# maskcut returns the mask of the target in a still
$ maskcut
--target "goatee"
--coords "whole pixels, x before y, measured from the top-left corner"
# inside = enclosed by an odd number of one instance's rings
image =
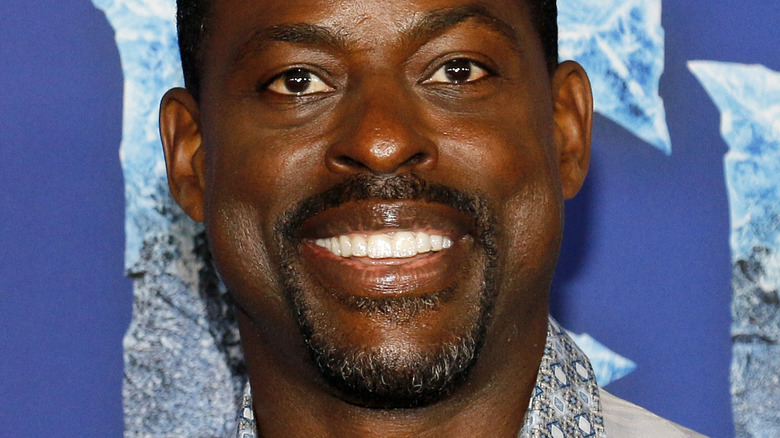
[[[310,358],[326,382],[341,392],[348,402],[374,408],[408,408],[429,405],[444,398],[465,381],[475,364],[484,343],[496,296],[496,274],[495,215],[482,196],[426,181],[414,174],[383,176],[360,174],[302,201],[284,215],[274,228],[276,241],[281,251],[282,268],[280,274],[286,300],[297,322]],[[470,216],[475,224],[474,240],[483,255],[482,288],[478,298],[464,316],[462,326],[446,341],[423,351],[412,351],[388,348],[373,348],[340,345],[337,327],[333,327],[313,312],[302,286],[300,267],[296,264],[301,241],[299,230],[306,220],[322,211],[348,202],[366,200],[396,201],[411,200],[442,204]],[[438,306],[449,301],[456,292],[450,288],[414,297],[364,298],[348,299],[347,307],[355,311],[401,322],[411,320],[422,312],[435,311]]]

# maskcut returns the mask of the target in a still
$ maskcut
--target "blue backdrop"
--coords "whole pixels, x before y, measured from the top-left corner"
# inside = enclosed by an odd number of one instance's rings
[[[130,320],[132,294],[131,281],[124,277],[124,195],[118,148],[122,135],[122,71],[113,32],[104,14],[88,0],[3,1],[0,9],[0,255],[0,436],[120,436],[123,428],[121,403],[122,339]],[[591,173],[582,193],[568,204],[565,243],[553,295],[554,313],[569,330],[589,333],[615,351],[639,364],[634,372],[607,387],[611,392],[712,437],[734,436],[729,392],[731,273],[729,238],[729,208],[722,160],[729,147],[719,133],[720,113],[685,63],[698,59],[761,64],[780,72],[780,35],[777,31],[777,2],[770,0],[664,2],[662,20],[665,33],[665,71],[660,83],[672,144],[672,153],[668,156],[602,116],[596,118]]]

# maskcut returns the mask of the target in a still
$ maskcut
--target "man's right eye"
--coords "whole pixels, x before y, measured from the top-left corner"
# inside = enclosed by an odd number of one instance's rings
[[[328,85],[319,77],[310,71],[302,68],[295,68],[284,72],[273,78],[265,87],[268,90],[277,94],[295,96],[302,96],[333,91],[333,88]]]

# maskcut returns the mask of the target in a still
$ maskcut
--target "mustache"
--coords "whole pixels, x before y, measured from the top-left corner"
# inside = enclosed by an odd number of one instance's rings
[[[365,173],[352,176],[324,191],[306,198],[283,214],[275,226],[275,232],[289,242],[294,240],[297,231],[306,220],[327,209],[337,207],[347,202],[371,200],[390,201],[400,201],[413,200],[441,204],[466,214],[474,220],[479,234],[477,238],[486,237],[494,231],[496,222],[493,212],[482,194],[468,192],[441,184],[430,182],[416,174],[410,173],[391,175],[381,175]]]

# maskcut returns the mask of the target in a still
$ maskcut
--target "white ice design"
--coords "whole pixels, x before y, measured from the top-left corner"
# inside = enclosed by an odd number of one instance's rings
[[[175,0],[92,0],[96,7],[104,11],[115,32],[125,80],[123,135],[120,152],[125,181],[126,207],[126,271],[134,280],[134,305],[132,322],[124,341],[126,370],[123,393],[125,408],[126,436],[173,434],[178,436],[219,435],[232,426],[245,377],[240,374],[242,358],[235,324],[224,298],[225,291],[214,278],[208,277],[208,265],[197,252],[202,242],[196,237],[203,229],[188,219],[170,199],[157,123],[159,100],[168,88],[183,85],[175,29]],[[603,37],[589,38],[582,23],[594,17],[605,2],[592,3],[587,8],[582,1],[571,0],[560,3],[563,27],[575,26],[577,32],[563,35],[563,54],[571,53],[590,70],[597,95],[597,108],[663,150],[669,151],[662,105],[653,85],[661,71],[662,41],[660,26],[656,26],[654,7],[641,7],[629,1],[631,7],[603,9],[623,11],[637,20],[616,19],[599,21],[610,25]],[[577,337],[591,360],[599,383],[603,385],[630,372],[634,365],[585,335]],[[626,45],[632,41],[639,45],[631,52]],[[638,81],[625,76],[629,73],[641,75]],[[628,103],[621,106],[619,100],[626,98]],[[584,12],[588,17],[576,18]],[[620,45],[609,50],[612,43]]]
[[[124,100],[123,133],[120,155],[124,175],[126,203],[126,273],[133,278],[134,299],[132,320],[124,339],[125,375],[123,389],[125,436],[223,436],[233,428],[245,378],[240,371],[243,360],[232,310],[224,298],[225,292],[197,249],[204,244],[200,234],[202,227],[188,219],[171,199],[167,186],[163,155],[158,130],[158,109],[161,96],[169,88],[183,85],[175,29],[175,0],[93,0],[94,6],[104,11],[114,30],[124,75]]]
[[[736,437],[765,436],[780,436],[780,411],[776,408],[780,395],[780,386],[776,384],[780,371],[780,300],[777,293],[780,288],[780,73],[772,71],[763,66],[704,61],[690,61],[688,66],[710,95],[721,113],[721,133],[729,147],[724,163],[730,208],[733,271],[732,326],[733,352],[731,368],[732,399]]]
[[[595,109],[650,144],[667,154],[671,154],[671,144],[663,102],[658,93],[659,80],[664,68],[664,31],[661,25],[661,0],[558,0],[559,16],[559,58],[572,59],[581,63],[590,76],[594,95]]]
[[[123,133],[120,154],[124,173],[126,201],[126,267],[131,273],[140,256],[144,236],[148,230],[169,230],[171,226],[171,212],[168,208],[169,201],[160,199],[167,196],[167,190],[160,194],[160,187],[166,183],[165,167],[159,136],[157,119],[160,98],[167,89],[183,84],[175,30],[175,0],[93,0],[94,6],[104,11],[114,29],[125,79]]]
[[[637,366],[636,363],[614,352],[599,342],[587,333],[577,334],[567,331],[568,334],[577,345],[583,350],[590,361],[599,386],[604,386],[629,374],[635,370]]]
[[[731,212],[731,245],[734,260],[748,259],[756,246],[768,246],[776,251],[780,249],[780,159],[780,74],[760,65],[750,65],[705,61],[690,61],[688,66],[708,92],[721,112],[721,134],[728,144],[730,150],[726,155],[725,164]]]

